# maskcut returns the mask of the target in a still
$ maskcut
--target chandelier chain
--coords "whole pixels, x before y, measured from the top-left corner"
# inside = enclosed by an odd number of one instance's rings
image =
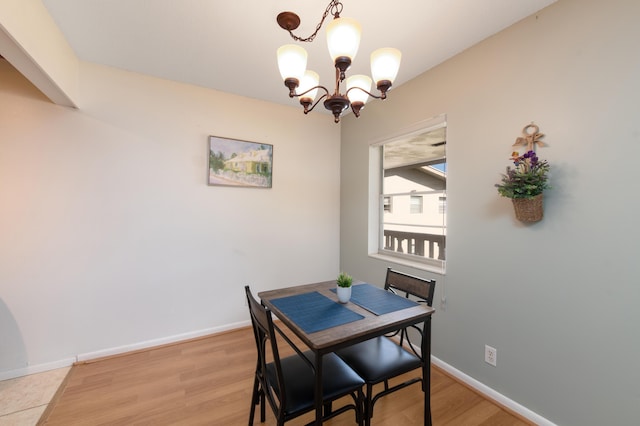
[[[331,0],[325,11],[322,16],[321,20],[316,27],[314,33],[309,36],[305,38],[297,36],[293,34],[292,30],[288,30],[291,37],[295,40],[301,42],[312,42],[321,28],[327,16],[331,13],[335,18],[339,17],[339,16],[342,11],[343,7],[342,3],[338,0]]]

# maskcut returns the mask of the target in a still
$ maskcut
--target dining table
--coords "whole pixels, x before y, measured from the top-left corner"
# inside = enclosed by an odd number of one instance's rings
[[[258,293],[261,303],[265,306],[303,343],[314,353],[315,387],[314,392],[315,414],[315,425],[321,425],[323,413],[322,382],[322,357],[339,349],[418,324],[423,323],[420,352],[424,360],[422,370],[422,382],[424,397],[424,425],[431,425],[430,384],[431,320],[434,309],[426,304],[418,303],[387,291],[377,286],[359,281],[352,284],[352,298],[345,304],[339,303],[336,293],[336,280],[263,291]]]

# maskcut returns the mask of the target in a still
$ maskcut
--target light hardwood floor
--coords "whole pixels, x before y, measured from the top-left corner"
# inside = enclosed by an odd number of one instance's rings
[[[256,357],[255,343],[250,327],[217,335],[75,365],[40,420],[39,425],[247,425]],[[524,420],[513,415],[456,381],[437,368],[432,368],[431,398],[434,425],[528,425]],[[418,384],[412,386],[385,397],[376,403],[372,426],[421,425],[422,395]],[[355,425],[353,412],[347,412],[324,424],[331,426]],[[286,424],[301,425],[313,420],[310,414]],[[267,426],[276,424],[272,412],[267,407]],[[257,411],[256,425],[260,424]]]

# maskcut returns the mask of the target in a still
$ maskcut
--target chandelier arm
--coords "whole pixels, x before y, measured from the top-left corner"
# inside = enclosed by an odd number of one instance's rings
[[[360,90],[365,93],[366,93],[370,96],[376,99],[386,99],[386,93],[381,94],[380,96],[373,94],[366,90],[360,87],[354,86],[347,90],[348,91],[344,94],[347,95],[352,90],[356,89]]]
[[[295,93],[294,93],[293,97],[301,97],[315,89],[322,89],[325,93],[326,94],[322,96],[327,96],[329,93],[328,89],[323,86],[319,85],[317,85],[299,94]]]
[[[317,25],[314,33],[307,37],[301,37],[297,36],[292,32],[297,28],[291,28],[283,27],[290,35],[295,41],[304,42],[311,42],[314,40],[322,26],[327,16],[331,13],[333,14],[334,18],[338,18],[340,13],[342,12],[343,7],[342,3],[338,0],[331,0],[325,11],[322,16],[321,21]],[[283,12],[286,13],[291,13],[289,12]]]
[[[306,114],[312,111],[318,104],[322,100],[328,96],[328,92],[324,94],[321,97],[316,100],[310,108],[307,106],[305,106],[304,114],[305,113]],[[325,88],[323,87],[322,87],[323,89]]]

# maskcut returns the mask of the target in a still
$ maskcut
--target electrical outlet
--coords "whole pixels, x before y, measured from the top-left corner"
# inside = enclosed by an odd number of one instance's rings
[[[497,350],[491,346],[485,345],[485,362],[495,367],[497,363]]]

